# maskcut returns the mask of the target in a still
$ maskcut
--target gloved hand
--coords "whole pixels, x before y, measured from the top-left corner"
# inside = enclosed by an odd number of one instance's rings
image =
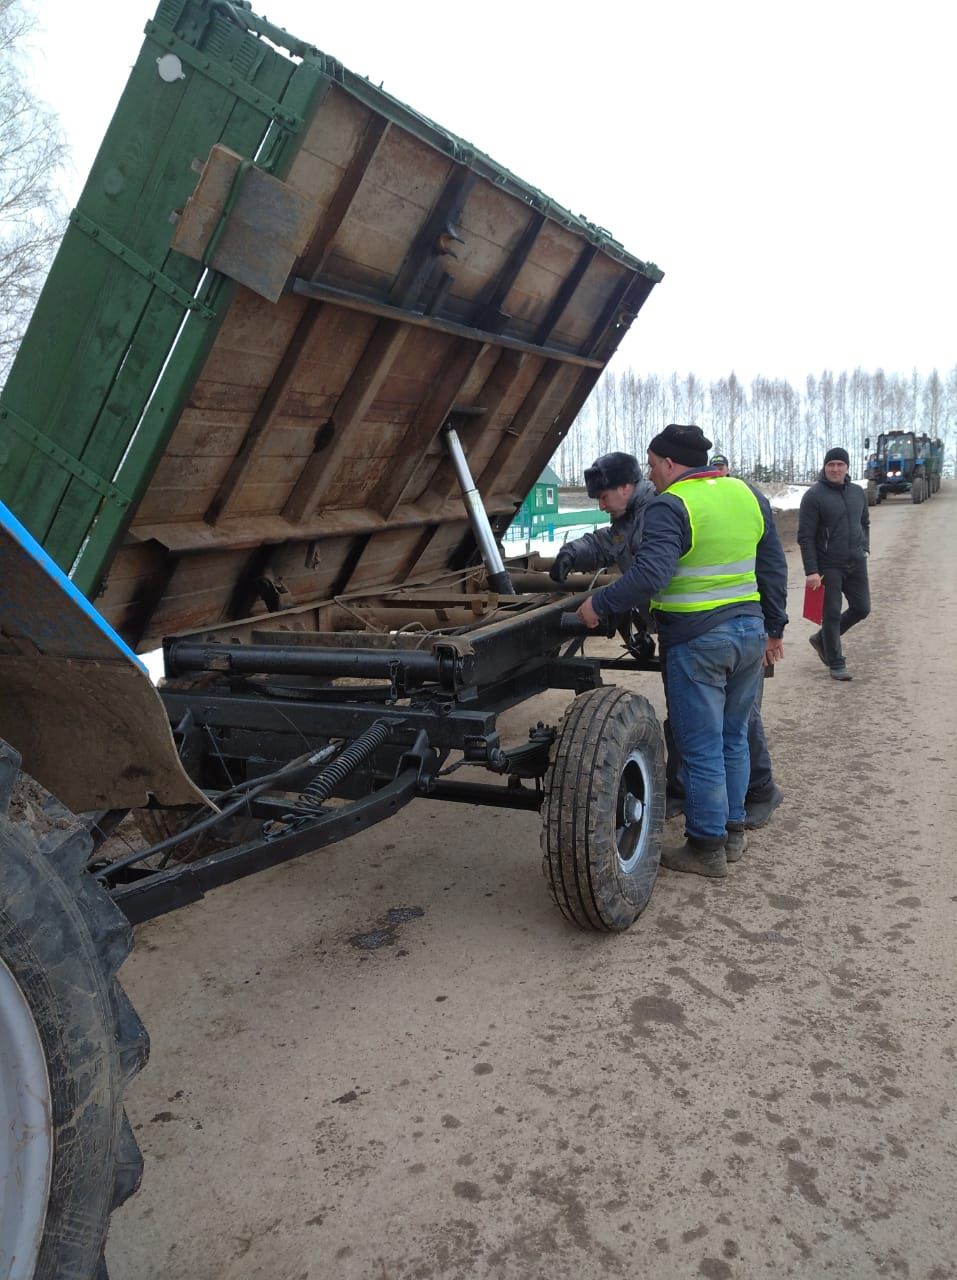
[[[563,583],[574,566],[574,554],[564,547],[556,556],[549,570],[549,576],[556,583]]]

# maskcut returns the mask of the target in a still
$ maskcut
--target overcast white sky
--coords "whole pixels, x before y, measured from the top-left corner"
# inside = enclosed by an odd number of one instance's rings
[[[381,0],[262,0],[253,7],[462,136],[566,206],[608,229],[633,253],[666,271],[615,359],[641,373],[786,377],[795,384],[824,369],[946,370],[957,364],[954,138],[957,5],[929,0],[865,3],[854,0],[726,0],[609,4],[488,0],[477,6],[427,0],[385,3]],[[155,0],[35,0],[42,26],[35,61],[38,92],[58,111],[73,149],[76,173],[67,195],[73,205],[139,47]]]

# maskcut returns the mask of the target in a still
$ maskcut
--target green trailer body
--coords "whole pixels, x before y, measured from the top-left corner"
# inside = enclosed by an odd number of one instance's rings
[[[460,435],[497,533],[502,532],[565,433],[661,272],[630,255],[604,231],[570,214],[484,156],[327,56],[240,8],[214,0],[162,0],[80,199],[0,401],[0,497],[129,644],[140,651],[181,630],[224,623],[263,610],[256,583],[278,583],[289,604],[429,575],[452,562],[470,531],[439,435],[453,408],[471,408]]]

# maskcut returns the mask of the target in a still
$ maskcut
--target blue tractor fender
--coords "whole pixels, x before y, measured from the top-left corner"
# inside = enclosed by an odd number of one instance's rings
[[[23,768],[74,812],[146,806],[152,796],[162,805],[206,804],[206,799],[182,768],[165,709],[144,665],[13,514],[0,501],[0,735],[22,755]]]

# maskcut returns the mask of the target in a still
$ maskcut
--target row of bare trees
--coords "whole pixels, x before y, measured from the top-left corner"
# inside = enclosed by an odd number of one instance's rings
[[[63,230],[61,200],[56,183],[68,154],[55,114],[37,100],[29,80],[27,58],[28,43],[35,28],[35,9],[20,0],[0,0],[0,385],[2,387]]]
[[[697,423],[714,443],[714,449],[727,455],[736,473],[761,481],[805,482],[817,473],[826,448],[841,444],[851,455],[851,475],[860,475],[866,453],[865,440],[893,430],[909,430],[945,441],[945,473],[957,474],[957,366],[942,378],[936,369],[926,376],[913,372],[910,376],[858,369],[850,373],[808,375],[804,387],[796,390],[787,380],[757,377],[747,386],[733,374],[710,383],[693,375],[640,376],[631,369],[606,371],[551,463],[567,484],[581,483],[582,472],[596,457],[612,450],[631,452],[643,460],[649,440],[669,422]]]

